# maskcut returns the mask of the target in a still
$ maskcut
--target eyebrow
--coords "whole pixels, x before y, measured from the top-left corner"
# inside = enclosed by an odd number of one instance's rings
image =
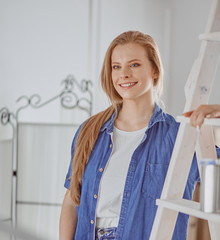
[[[137,61],[141,61],[141,59],[131,59],[133,60],[129,60],[128,63],[129,63]],[[112,64],[121,64],[118,62],[112,62]]]

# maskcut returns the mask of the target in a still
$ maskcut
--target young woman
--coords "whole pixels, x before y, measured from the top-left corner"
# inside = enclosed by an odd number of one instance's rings
[[[101,81],[103,89],[113,104],[107,109],[88,119],[79,129],[74,138],[72,146],[72,158],[66,178],[65,187],[68,189],[64,198],[60,220],[60,240],[87,240],[100,239],[135,240],[149,239],[150,234],[157,208],[156,199],[160,197],[179,125],[173,117],[163,112],[156,102],[162,91],[163,83],[163,69],[158,48],[151,36],[135,31],[130,31],[121,34],[113,40],[108,49],[103,64],[101,75]],[[194,158],[183,198],[191,199],[195,183],[199,177],[196,160]],[[188,216],[179,214],[174,232],[173,239],[186,239]]]

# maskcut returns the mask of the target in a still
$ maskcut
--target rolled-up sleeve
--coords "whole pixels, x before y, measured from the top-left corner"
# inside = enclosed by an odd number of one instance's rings
[[[71,181],[72,170],[73,158],[75,150],[75,148],[77,140],[78,135],[80,130],[82,126],[82,124],[78,129],[76,133],[72,142],[71,149],[71,157],[69,166],[65,181],[64,186],[65,188],[69,189]]]

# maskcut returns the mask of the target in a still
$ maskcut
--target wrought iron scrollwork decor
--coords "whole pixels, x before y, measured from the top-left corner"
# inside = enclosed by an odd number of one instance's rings
[[[65,86],[60,93],[46,101],[42,102],[41,98],[39,94],[34,94],[29,97],[24,95],[18,98],[17,102],[21,103],[23,101],[22,105],[17,109],[15,113],[10,112],[8,108],[4,107],[0,110],[0,122],[2,125],[6,125],[9,123],[13,125],[12,120],[16,123],[18,120],[18,116],[20,111],[30,106],[35,109],[40,108],[52,102],[57,99],[60,99],[60,103],[63,108],[70,109],[78,108],[82,110],[87,112],[90,117],[92,113],[92,108],[93,98],[92,91],[89,89],[92,85],[92,81],[83,79],[80,83],[71,75],[68,75],[60,84]],[[83,95],[87,94],[87,97],[83,96],[84,97],[80,97],[77,93],[77,89]]]
[[[90,84],[92,87],[92,82],[88,80],[83,79],[80,84],[78,83],[72,75],[68,75],[66,79],[62,81],[62,84],[64,84],[64,89],[60,95],[61,99],[61,105],[65,108],[72,109],[77,107],[81,109],[82,110],[87,111],[90,116],[91,116],[92,110],[92,93],[90,90]],[[79,98],[78,96],[73,90],[75,86],[83,93],[88,93],[89,95],[89,99],[84,97]]]
[[[64,88],[61,92],[61,93],[43,102],[42,101],[40,95],[36,94],[35,94],[30,97],[26,96],[22,96],[17,99],[17,103],[23,101],[24,103],[16,112],[16,118],[18,118],[18,115],[21,110],[26,108],[29,106],[35,109],[41,108],[42,107],[52,102],[57,99],[60,99],[61,106],[67,109],[73,109],[78,107],[80,109],[87,112],[91,117],[92,111],[92,93],[90,89],[90,86],[92,86],[92,82],[89,80],[82,80],[80,84],[78,82],[72,75],[68,75],[67,78],[62,81],[61,84],[64,84]],[[82,93],[88,93],[89,97],[88,98],[84,97],[79,97],[77,93],[78,92],[73,91],[75,90],[75,86]]]
[[[11,116],[14,116],[13,113],[10,112],[9,109],[8,109],[4,107],[5,108],[0,109],[0,115],[1,113],[0,117],[1,115],[1,120],[0,120],[2,125],[8,125],[6,124],[10,123],[11,119]]]
[[[13,169],[13,178],[16,180],[13,183],[15,191],[13,191],[14,196],[12,200],[12,208],[11,219],[13,223],[16,223],[16,205],[18,202],[16,199],[16,190],[17,186],[16,186],[18,153],[18,129],[19,115],[20,111],[29,107],[34,109],[38,109],[43,107],[54,101],[59,99],[62,107],[67,109],[71,109],[78,108],[88,113],[90,117],[92,113],[92,108],[93,96],[90,87],[92,86],[92,82],[88,80],[83,80],[79,83],[72,75],[68,75],[61,83],[62,87],[64,85],[60,93],[53,97],[45,101],[41,101],[41,96],[38,94],[34,94],[30,97],[23,95],[17,99],[17,103],[19,103],[19,106],[15,112],[10,112],[8,108],[4,107],[0,109],[0,125],[4,126],[8,124],[12,126],[12,147]]]

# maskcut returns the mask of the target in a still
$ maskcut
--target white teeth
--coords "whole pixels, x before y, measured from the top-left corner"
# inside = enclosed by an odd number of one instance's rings
[[[128,87],[134,85],[136,83],[128,83],[124,84],[119,84],[123,87]]]

